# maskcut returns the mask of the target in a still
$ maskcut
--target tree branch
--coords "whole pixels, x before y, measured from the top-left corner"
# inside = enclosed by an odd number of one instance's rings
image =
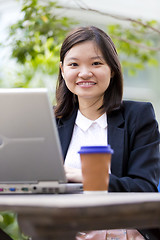
[[[95,9],[93,9],[87,6],[84,2],[80,0],[81,1],[75,1],[77,2],[77,6],[81,9],[85,11],[88,11],[96,13],[102,15],[112,17],[112,18],[124,21],[127,21],[136,23],[142,26],[152,30],[153,31],[159,34],[160,34],[160,30],[147,24],[135,19],[121,16],[119,15],[112,14],[105,12],[100,11]],[[63,8],[72,10],[76,10],[78,8],[72,7],[65,7],[67,6],[63,7]],[[81,5],[82,3],[84,6],[84,7]]]

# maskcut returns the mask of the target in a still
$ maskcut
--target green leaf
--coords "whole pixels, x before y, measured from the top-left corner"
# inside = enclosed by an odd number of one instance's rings
[[[1,212],[0,215],[0,228],[6,232],[9,236],[15,240],[27,240],[28,238],[28,237],[23,235],[20,231],[18,224],[17,218],[17,214],[16,214],[12,212]]]

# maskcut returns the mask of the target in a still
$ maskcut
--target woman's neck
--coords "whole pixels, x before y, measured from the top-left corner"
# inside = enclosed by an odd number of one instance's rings
[[[104,113],[102,109],[98,110],[102,105],[102,101],[101,100],[97,101],[97,100],[93,102],[94,101],[89,101],[89,100],[87,101],[79,101],[79,109],[82,114],[87,118],[91,120],[95,120],[97,119]]]

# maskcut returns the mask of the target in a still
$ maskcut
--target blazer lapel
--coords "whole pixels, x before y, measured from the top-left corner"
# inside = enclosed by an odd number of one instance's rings
[[[77,110],[75,110],[72,115],[71,118],[65,120],[63,119],[57,119],[57,124],[60,140],[62,148],[63,154],[64,159],[65,159],[69,145],[71,140],[74,127],[74,125],[77,113]]]
[[[108,144],[110,144],[112,149],[114,150],[114,154],[112,155],[111,164],[111,172],[116,175],[116,176],[121,177],[123,173],[123,164],[124,146],[124,121],[121,110],[117,110],[107,116],[108,124]]]

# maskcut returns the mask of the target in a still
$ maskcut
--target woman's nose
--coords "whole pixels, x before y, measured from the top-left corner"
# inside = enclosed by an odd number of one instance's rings
[[[89,71],[91,70],[87,68],[83,68],[81,69],[80,70],[80,71],[78,75],[78,77],[85,79],[88,79],[92,77],[93,75],[91,71]]]

